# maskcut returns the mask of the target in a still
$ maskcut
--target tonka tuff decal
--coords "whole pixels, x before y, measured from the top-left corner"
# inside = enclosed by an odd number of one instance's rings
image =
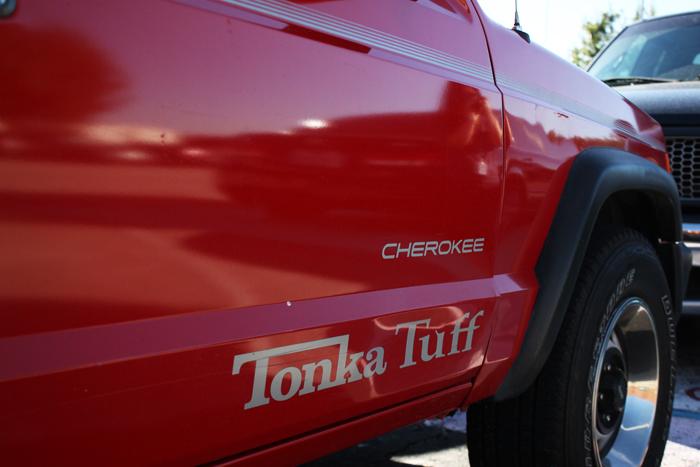
[[[345,334],[333,337],[304,342],[236,355],[233,360],[232,375],[238,375],[246,364],[253,365],[253,380],[251,398],[243,405],[246,410],[268,405],[272,400],[282,402],[297,396],[301,396],[382,375],[391,370],[386,360],[384,347],[378,346],[365,351],[349,353],[350,335]],[[424,362],[470,351],[476,330],[480,327],[477,321],[485,314],[482,309],[472,315],[468,312],[455,322],[450,332],[435,331],[416,339],[418,329],[430,328],[430,318],[397,324],[394,333],[395,338],[403,340],[404,355],[397,371]],[[334,357],[315,360],[293,359],[295,364],[286,366],[270,364],[271,359],[321,349],[334,349]]]

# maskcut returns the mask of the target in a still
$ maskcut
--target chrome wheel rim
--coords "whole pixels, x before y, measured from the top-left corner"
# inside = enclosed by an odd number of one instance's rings
[[[629,298],[616,308],[606,330],[605,338],[596,358],[594,387],[592,405],[593,450],[599,466],[641,466],[647,452],[653,428],[658,395],[659,369],[658,337],[649,306],[639,298]]]

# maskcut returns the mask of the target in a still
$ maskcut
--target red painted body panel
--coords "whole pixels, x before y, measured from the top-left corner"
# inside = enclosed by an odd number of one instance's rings
[[[658,126],[612,91],[485,18],[475,5],[450,0],[328,1],[163,0],[130,5],[112,1],[20,2],[14,15],[0,24],[0,36],[8,52],[0,63],[0,262],[0,386],[1,448],[10,461],[40,462],[179,464],[260,459],[293,462],[314,457],[313,439],[335,449],[391,427],[492,395],[516,355],[537,290],[534,268],[572,158],[586,146],[619,146],[661,163],[664,153]],[[235,357],[294,345],[294,353],[272,356],[262,370],[265,404],[244,408],[253,398],[256,361],[235,366]],[[324,369],[303,373],[303,366],[327,359],[333,375],[357,353],[357,379],[348,374],[322,390]],[[449,248],[450,254],[430,254],[428,243],[483,238],[481,251]],[[453,350],[454,330],[479,316],[468,336],[464,331]],[[402,257],[387,260],[385,254],[419,242]],[[412,347],[405,323],[430,319],[416,328]],[[404,366],[409,346],[417,364]],[[428,343],[426,359],[421,358],[421,337]],[[281,373],[277,396],[272,395],[275,376]],[[434,346],[443,335],[443,355]]]
[[[507,271],[527,275],[532,274],[556,209],[573,158],[584,149],[597,146],[622,148],[646,158],[666,169],[666,159],[661,128],[651,117],[631,106],[615,91],[534,43],[528,43],[512,32],[494,23],[476,6],[488,38],[496,81],[503,95],[505,124],[504,145],[506,150],[503,205],[494,270],[497,274]],[[531,310],[530,306],[512,310],[507,316],[499,317],[482,370],[468,401],[476,401],[493,394],[504,377],[519,349]]]
[[[396,407],[391,407],[378,413],[372,414],[286,443],[282,443],[271,448],[254,452],[229,460],[225,460],[220,464],[226,466],[293,465],[342,449],[352,443],[360,442],[382,434],[389,430],[409,424],[417,419],[426,418],[451,411],[469,390],[470,384],[458,386],[414,400]]]

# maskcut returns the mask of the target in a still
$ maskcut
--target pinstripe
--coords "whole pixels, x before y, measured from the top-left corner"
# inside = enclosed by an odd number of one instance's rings
[[[652,143],[644,139],[644,137],[635,131],[633,127],[628,123],[619,121],[607,114],[575,100],[575,99],[559,94],[538,86],[532,86],[524,83],[518,82],[503,73],[496,73],[496,80],[500,88],[506,88],[538,99],[544,102],[557,106],[563,110],[579,116],[583,117],[607,127],[612,128],[629,137],[650,145]]]
[[[307,7],[280,0],[221,0],[222,2],[270,17],[281,21],[310,29],[377,49],[392,53],[430,65],[492,83],[493,76],[490,68],[461,58],[410,40]],[[531,86],[517,81],[504,74],[498,73],[497,83],[512,90],[558,106],[564,110],[590,119],[639,140],[643,137],[630,128],[599,111],[572,99],[539,87]]]
[[[371,47],[390,52],[428,64],[483,80],[493,82],[493,76],[489,68],[421,44],[338,17],[306,7],[297,5],[279,0],[222,0],[223,2],[265,15],[283,21]]]

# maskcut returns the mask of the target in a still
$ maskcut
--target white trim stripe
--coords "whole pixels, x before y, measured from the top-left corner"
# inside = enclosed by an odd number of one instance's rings
[[[490,68],[455,56],[412,41],[310,8],[279,0],[220,0],[225,3],[259,13],[273,18],[367,46],[390,52],[431,65],[493,83],[493,76]]]
[[[462,75],[478,79],[493,84],[494,78],[490,68],[441,51],[419,43],[308,7],[299,5],[282,0],[219,0],[220,2],[284,22],[343,39],[369,47],[398,55]],[[497,73],[496,84],[538,99],[572,113],[597,122],[607,127],[612,128],[630,137],[644,142],[643,136],[638,134],[631,125],[626,125],[595,109],[570,98],[537,86],[531,85],[517,81],[504,74]]]
[[[500,73],[496,73],[497,83],[499,87],[505,87],[528,96],[536,98],[546,103],[555,105],[563,110],[598,123],[604,126],[617,131],[629,137],[646,144],[654,146],[654,143],[646,139],[643,135],[639,134],[629,122],[616,120],[613,117],[590,106],[577,101],[570,97],[564,96],[541,87],[515,81],[507,75]]]

